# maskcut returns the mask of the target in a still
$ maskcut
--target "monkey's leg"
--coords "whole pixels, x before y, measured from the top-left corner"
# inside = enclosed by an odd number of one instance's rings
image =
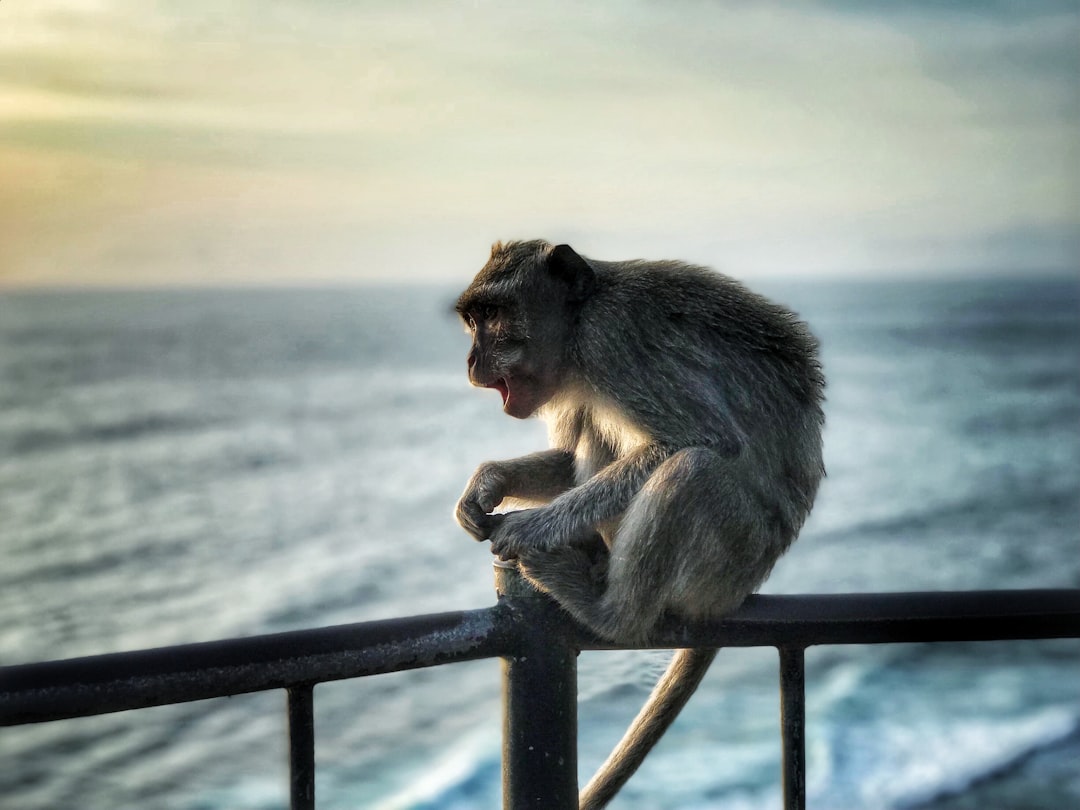
[[[687,448],[673,455],[657,468],[627,509],[614,545],[604,601],[606,611],[615,612],[620,605],[659,605],[659,609],[689,618],[716,618],[731,612],[762,582],[786,544],[781,524],[772,519],[776,511],[767,509],[760,496],[754,494],[753,481],[742,458],[732,457],[707,448]],[[622,629],[632,635],[646,634],[654,627],[657,611],[651,608],[621,620]]]
[[[598,580],[583,555],[561,549],[546,555],[526,555],[524,566],[527,575],[551,594],[569,613],[600,636],[628,643],[646,641],[666,609],[688,617],[720,616],[733,609],[763,580],[776,556],[768,551],[776,540],[767,536],[766,522],[741,485],[739,461],[704,448],[692,448],[678,452],[659,465],[629,505],[613,542],[606,578]]]

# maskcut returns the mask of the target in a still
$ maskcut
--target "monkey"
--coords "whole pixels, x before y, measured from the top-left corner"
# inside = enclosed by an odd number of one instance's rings
[[[729,614],[760,586],[804,525],[825,472],[822,457],[824,374],[815,337],[796,315],[718,271],[677,261],[599,261],[579,255],[570,245],[535,241],[495,242],[489,259],[455,304],[472,342],[466,359],[470,384],[499,391],[504,413],[522,419],[538,415],[548,427],[550,449],[512,460],[483,462],[471,477],[454,511],[460,526],[504,560],[515,560],[522,575],[595,635],[618,643],[645,644],[667,614],[686,620],[718,619]],[[631,775],[694,692],[717,650],[680,649],[628,732],[579,797],[582,810],[603,807]],[[516,511],[495,511],[509,504],[529,505]]]

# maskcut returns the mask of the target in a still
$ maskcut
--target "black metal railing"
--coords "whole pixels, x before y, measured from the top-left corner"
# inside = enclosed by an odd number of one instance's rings
[[[534,592],[512,569],[496,568],[497,604],[487,608],[0,668],[0,726],[19,725],[275,689],[286,691],[290,742],[290,790],[292,810],[314,808],[314,753],[313,688],[317,683],[496,656],[504,659],[503,800],[504,808],[573,808],[577,807],[576,706],[576,656],[580,650],[620,648],[578,629],[549,599]],[[1080,590],[997,591],[781,596],[752,596],[737,613],[719,622],[690,624],[671,621],[655,641],[653,648],[770,646],[779,649],[784,802],[788,809],[805,807],[805,648],[818,645],[1064,638],[1080,638]]]

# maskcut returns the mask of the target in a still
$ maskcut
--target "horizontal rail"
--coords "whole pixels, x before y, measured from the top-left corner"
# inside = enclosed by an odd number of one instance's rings
[[[489,608],[413,617],[0,668],[0,726],[47,721],[317,683],[461,661],[512,655],[519,651],[524,633],[512,598]],[[1080,589],[782,596],[752,595],[736,613],[719,622],[667,623],[650,648],[771,646],[781,648],[804,648],[815,645],[1080,637]],[[578,631],[572,642],[579,649],[612,649],[622,647]]]
[[[324,682],[504,655],[515,648],[512,613],[502,605],[484,609],[434,614],[78,658],[0,668],[0,727],[128,710]]]
[[[1039,590],[1000,590],[949,592],[917,592],[816,595],[752,595],[737,612],[720,622],[669,621],[648,647],[656,648],[705,647],[804,647],[824,645],[1036,639],[1080,637],[1080,589],[1047,589]],[[595,640],[597,644],[584,643],[582,649],[619,647]]]

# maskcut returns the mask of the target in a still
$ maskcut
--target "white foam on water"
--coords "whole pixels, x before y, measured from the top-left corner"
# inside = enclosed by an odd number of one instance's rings
[[[462,808],[475,806],[475,797],[456,796],[460,788],[483,770],[493,767],[497,772],[501,756],[499,742],[487,734],[477,734],[461,739],[440,758],[428,766],[417,770],[408,786],[373,805],[373,810],[410,810],[417,807]]]
[[[986,717],[955,720],[942,724],[939,718],[928,715],[903,724],[877,724],[870,733],[845,735],[844,745],[862,750],[849,751],[841,768],[833,768],[829,780],[814,779],[809,803],[822,807],[851,805],[866,808],[903,808],[962,791],[973,784],[1018,762],[1035,751],[1058,742],[1076,732],[1080,721],[1074,706],[1050,706],[1012,719]]]

